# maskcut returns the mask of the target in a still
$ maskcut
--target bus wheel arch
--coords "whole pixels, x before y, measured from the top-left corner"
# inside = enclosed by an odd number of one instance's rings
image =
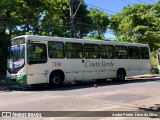
[[[61,70],[55,70],[51,72],[49,78],[49,84],[52,88],[53,86],[56,87],[61,86],[63,83],[65,76],[63,71]]]
[[[117,71],[116,76],[116,80],[119,81],[124,81],[126,76],[126,70],[123,68],[119,68]]]

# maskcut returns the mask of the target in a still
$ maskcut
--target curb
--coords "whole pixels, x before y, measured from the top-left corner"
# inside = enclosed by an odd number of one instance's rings
[[[144,74],[146,75],[141,75],[129,77],[125,77],[128,79],[132,79],[143,78],[149,78],[156,77],[160,77],[160,75],[158,74]]]

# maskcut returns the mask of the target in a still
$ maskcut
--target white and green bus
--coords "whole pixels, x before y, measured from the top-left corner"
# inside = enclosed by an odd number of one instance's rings
[[[11,40],[10,53],[8,58],[7,73],[7,80],[11,82],[23,85],[28,85],[43,84],[47,83],[53,86],[57,86],[61,85],[64,81],[76,81],[83,80],[81,81],[93,80],[106,79],[108,78],[120,81],[124,80],[128,76],[133,76],[142,74],[146,74],[150,73],[151,69],[151,65],[150,54],[149,46],[147,44],[131,43],[113,42],[98,40],[87,40],[71,38],[66,38],[43,36],[26,35],[24,36],[19,36]]]

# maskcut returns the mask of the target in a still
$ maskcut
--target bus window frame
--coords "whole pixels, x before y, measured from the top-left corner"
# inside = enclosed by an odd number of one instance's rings
[[[128,46],[120,45],[115,45],[115,58],[118,59],[128,59],[129,58],[128,54]],[[125,47],[126,48],[126,52],[124,53],[127,53],[126,57],[124,57],[124,55],[121,57],[119,57],[118,53],[122,53],[123,52],[118,52],[119,50],[117,52],[117,47]]]
[[[103,59],[115,59],[115,46],[113,45],[104,44],[100,44],[100,58]],[[101,46],[109,46],[113,48],[112,50],[113,50],[111,54],[113,55],[111,55],[106,57],[102,57],[102,52],[106,52],[104,53],[108,52],[103,50],[102,51]]]
[[[148,47],[140,47],[140,59],[146,59],[146,60],[150,59],[150,52]],[[144,48],[148,50],[147,51],[148,57],[145,56],[144,58]]]
[[[65,57],[68,59],[83,59],[84,57],[84,52],[83,47],[84,49],[84,44],[75,42],[66,42],[65,45]],[[72,50],[74,49],[70,50],[67,50],[67,46],[66,45],[68,44],[80,44],[81,46],[81,50]],[[67,56],[67,52],[74,52],[72,51],[77,52],[81,52],[82,56],[80,57],[69,57]],[[77,54],[77,56],[78,56],[78,55]]]
[[[29,65],[34,64],[42,64],[47,63],[48,60],[47,57],[48,59],[47,55],[48,57],[47,52],[47,45],[44,43],[28,43],[27,46],[27,62]],[[32,59],[34,58],[29,58],[29,45],[33,45],[33,44],[37,45],[41,45],[39,44],[44,45],[45,51],[44,50],[45,53],[43,55],[45,55],[45,59],[44,57],[42,61],[42,58],[36,58]],[[41,56],[42,54],[42,53],[41,51]],[[35,49],[36,49],[36,48],[35,47]],[[30,50],[30,52],[31,52],[31,51]]]
[[[136,46],[128,46],[128,58],[131,59],[140,59],[140,47]],[[136,50],[134,48],[138,48],[138,57],[134,56],[131,57],[130,54],[130,48],[133,48],[133,51]]]
[[[100,59],[100,45],[99,44],[89,43],[84,43],[84,58],[87,59]],[[98,51],[93,51],[93,48],[92,51],[86,51],[85,46],[87,45],[97,45],[98,47]],[[92,56],[91,54],[92,57],[86,57],[86,52],[90,52],[87,54],[92,53]],[[93,55],[94,55],[93,52],[94,54],[95,52],[99,53],[96,55],[99,56],[94,58]]]
[[[51,59],[64,59],[66,57],[65,54],[65,43],[61,41],[48,41],[47,45],[48,47],[48,57]],[[50,43],[62,43],[63,45],[63,50],[58,50],[59,51],[63,53],[63,57],[50,57],[49,49],[50,51],[49,46]],[[55,50],[57,51],[57,49]]]

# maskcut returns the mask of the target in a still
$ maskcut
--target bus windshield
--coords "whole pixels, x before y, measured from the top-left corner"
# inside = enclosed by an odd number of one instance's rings
[[[15,69],[23,66],[24,64],[25,59],[24,61],[25,57],[25,45],[14,45],[16,46],[11,46],[10,51],[9,49],[10,53],[8,60],[8,68],[11,69]]]

